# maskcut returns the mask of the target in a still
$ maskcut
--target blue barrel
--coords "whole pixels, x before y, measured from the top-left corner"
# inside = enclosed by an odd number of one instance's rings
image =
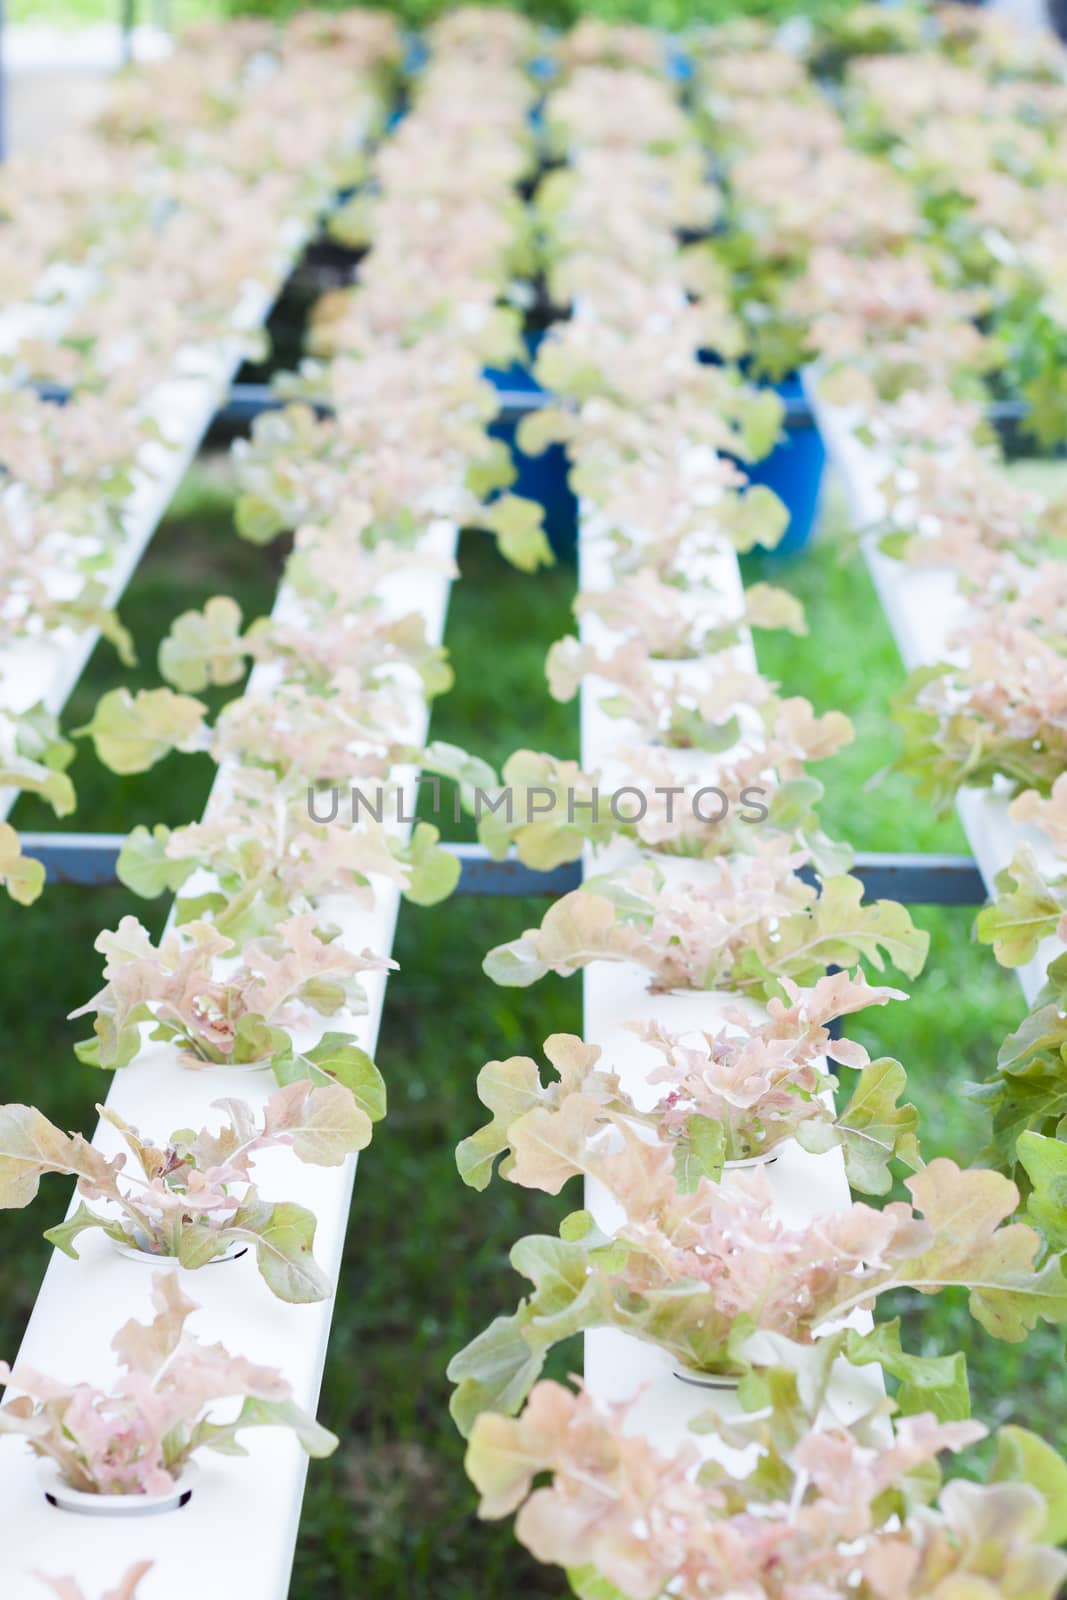
[[[789,509],[790,522],[776,552],[794,552],[806,546],[816,524],[826,456],[822,438],[808,408],[799,374],[792,374],[775,386],[786,405],[784,434],[770,454],[758,463],[740,463],[751,481],[771,488]],[[518,469],[513,493],[541,502],[545,509],[545,531],[558,558],[573,558],[576,551],[578,503],[568,483],[568,457],[562,445],[552,445],[539,457],[525,456],[516,446],[516,417],[523,395],[540,393],[539,386],[526,365],[517,364],[507,369],[487,369],[486,375],[500,394],[504,416],[489,428],[490,435],[507,443]],[[508,406],[508,395],[514,396],[519,405]]]
[[[792,374],[774,387],[786,403],[785,431],[775,448],[759,463],[743,464],[751,482],[771,488],[786,505],[790,514],[789,526],[775,551],[788,554],[806,546],[816,524],[826,457],[826,451],[819,431],[808,409],[799,375]]]
[[[569,463],[565,447],[553,444],[541,456],[531,457],[521,452],[516,445],[517,413],[521,408],[521,395],[542,393],[527,366],[517,364],[507,369],[486,369],[485,376],[495,385],[501,400],[502,418],[491,425],[488,431],[492,437],[503,441],[511,451],[518,474],[509,492],[541,503],[545,511],[545,532],[558,559],[574,559],[577,545],[578,513],[577,500],[568,483]],[[508,407],[508,395],[514,395],[520,405]]]

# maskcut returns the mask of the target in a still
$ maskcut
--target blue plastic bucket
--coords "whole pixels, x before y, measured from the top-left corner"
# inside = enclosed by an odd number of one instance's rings
[[[789,553],[803,548],[809,540],[816,524],[826,457],[826,451],[819,431],[804,402],[803,386],[798,374],[791,374],[775,388],[786,403],[785,431],[775,448],[761,462],[744,465],[751,482],[771,488],[787,506],[791,517],[788,527],[775,553]],[[790,416],[791,403],[797,414]]]
[[[773,489],[790,513],[789,525],[775,552],[794,552],[807,545],[816,524],[826,457],[822,438],[806,404],[802,382],[796,373],[774,386],[786,405],[785,428],[781,439],[768,456],[758,463],[741,463],[751,482]],[[505,442],[512,451],[518,473],[512,491],[544,505],[546,534],[558,558],[573,557],[576,549],[578,505],[567,479],[569,461],[564,447],[555,444],[538,457],[525,456],[516,446],[516,421],[504,420],[491,424],[490,435]],[[538,394],[539,387],[526,365],[516,365],[506,369],[487,369],[486,376],[504,397],[509,392]]]
[[[564,446],[553,444],[541,456],[531,457],[521,452],[516,445],[517,421],[501,420],[490,425],[490,436],[503,441],[511,449],[518,475],[509,492],[539,502],[545,509],[545,532],[557,558],[574,558],[577,546],[578,502],[568,483],[569,462]],[[539,386],[526,366],[516,365],[507,369],[487,369],[485,374],[503,397],[512,392],[540,394]]]

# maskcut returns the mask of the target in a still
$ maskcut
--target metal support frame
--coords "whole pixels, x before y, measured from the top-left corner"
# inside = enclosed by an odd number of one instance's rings
[[[282,409],[288,403],[268,383],[235,382],[231,387],[228,398],[213,418],[212,427],[231,434],[246,432],[261,413]],[[540,387],[512,388],[497,382],[496,391],[499,410],[494,422],[515,424],[524,416],[543,407],[553,399],[552,395]],[[816,426],[808,396],[801,394],[784,398],[784,422],[787,429],[801,429]],[[1029,411],[1027,403],[1020,400],[993,401],[986,409],[987,420],[996,425],[1006,426],[1024,421]],[[41,398],[63,405],[69,399],[69,389],[53,383],[42,383],[33,386]],[[320,417],[329,416],[331,408],[326,403],[312,403]]]
[[[250,427],[256,417],[265,412],[282,409],[288,402],[276,393],[269,384],[247,383],[236,382],[231,388],[228,400],[216,415],[212,426],[232,432],[240,432]],[[498,413],[493,422],[515,423],[523,416],[544,406],[551,398],[546,391],[539,389],[512,389],[501,386],[497,388]],[[314,407],[321,416],[328,415],[330,408],[324,404]]]
[[[228,400],[216,415],[213,426],[232,432],[244,431],[263,412],[282,408],[287,402],[279,397],[269,384],[238,383],[232,386]],[[497,386],[499,411],[495,422],[513,423],[550,402],[552,396],[541,388],[517,389]],[[786,428],[803,428],[815,425],[812,410],[805,394],[784,399]],[[1024,401],[1004,400],[991,403],[987,410],[988,419],[994,423],[1006,424],[1023,420],[1030,409]],[[47,398],[60,398],[60,392],[53,389]],[[322,415],[328,414],[329,407],[316,407]]]
[[[869,899],[890,898],[905,904],[981,905],[988,895],[974,860],[961,856],[876,853],[857,854],[853,869]],[[527,867],[513,856],[497,861],[475,844],[445,844],[462,864],[456,893],[469,895],[557,897],[581,885],[581,864],[576,862],[543,873]],[[21,835],[24,853],[44,863],[49,881],[82,885],[116,884],[115,866],[124,835],[48,832]],[[211,426],[234,433],[245,432],[260,414],[282,408],[286,403],[268,384],[235,382]],[[540,387],[518,388],[497,380],[498,421],[511,424],[548,403],[553,397]],[[814,426],[815,419],[805,394],[785,399],[785,421],[788,428]],[[989,407],[990,420],[1008,424],[1025,416],[1027,408],[1023,402],[1000,401]],[[41,397],[63,405],[70,395],[62,386],[43,384],[36,387]],[[120,0],[125,21],[134,22],[136,0]],[[315,406],[320,415],[329,415],[329,406]]]
[[[245,432],[260,414],[282,409],[291,402],[280,396],[269,384],[236,382],[232,385],[227,400],[213,418],[211,427],[233,433]],[[546,405],[551,398],[547,391],[535,388],[529,390],[497,386],[498,412],[493,422],[513,423]],[[65,405],[70,398],[70,390],[61,384],[39,383],[32,386],[39,397],[54,404]],[[328,416],[332,408],[326,403],[313,403],[313,407],[320,417]]]
[[[903,903],[954,906],[983,904],[988,896],[974,860],[966,856],[858,853],[852,870],[870,899],[891,898]],[[480,845],[445,843],[444,848],[460,859],[461,873],[456,894],[492,897],[533,896],[555,898],[579,887],[583,878],[579,861],[542,872],[524,865],[513,855],[497,861]],[[50,882],[97,886],[116,884],[116,861],[124,840],[124,834],[43,832],[21,834],[22,849],[25,855],[43,862]]]

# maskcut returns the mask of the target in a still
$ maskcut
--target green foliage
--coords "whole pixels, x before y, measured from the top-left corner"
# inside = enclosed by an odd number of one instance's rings
[[[1026,400],[1031,410],[1021,427],[1043,449],[1047,450],[1067,442],[1067,332],[1059,321],[1044,308],[1044,298],[1033,285],[1027,285],[1024,293],[998,317],[995,332],[1001,346],[1002,378],[1007,391]]]
[[[996,1058],[996,1073],[970,1092],[991,1117],[992,1139],[986,1158],[1009,1173],[1018,1159],[1022,1161],[1033,1183],[1038,1181],[1019,1136],[1031,1132],[1059,1140],[1067,1130],[1067,1019],[1064,1008],[1067,991],[1067,956],[1061,956],[1048,968],[1048,980],[1037,996],[1033,1008],[1018,1027],[1005,1038]]]
[[[696,23],[724,23],[741,14],[779,19],[796,14],[828,18],[848,11],[851,0],[521,0],[512,8],[547,26],[565,28],[588,15],[612,22],[634,22],[678,32]],[[383,6],[411,27],[424,26],[451,6],[441,0],[393,0]],[[305,8],[298,0],[221,0],[225,14],[283,17]],[[344,0],[331,0],[321,9],[332,10],[347,9]]]
[[[894,1400],[900,1412],[905,1415],[933,1411],[940,1421],[961,1420],[971,1415],[966,1359],[962,1351],[946,1356],[919,1356],[910,1354],[902,1349],[899,1318],[889,1322],[879,1322],[865,1335],[850,1329],[844,1336],[844,1347],[849,1361],[858,1366],[877,1363],[897,1384]]]
[[[545,902],[461,899],[431,910],[401,911],[396,956],[402,969],[388,985],[380,1055],[390,1089],[389,1123],[361,1157],[319,1412],[344,1442],[308,1479],[291,1600],[476,1600],[520,1592],[525,1600],[564,1600],[567,1577],[530,1559],[504,1524],[480,1524],[462,1470],[462,1445],[448,1416],[444,1362],[484,1324],[486,1305],[506,1305],[515,1285],[505,1252],[523,1232],[555,1233],[568,1203],[504,1183],[477,1205],[455,1171],[454,1145],[479,1123],[475,1073],[490,1057],[533,1050],[547,1033],[579,1027],[580,990],[554,978],[529,991],[496,991],[478,972],[480,953],[540,919]],[[782,582],[806,602],[809,638],[763,633],[756,638],[761,668],[821,707],[841,707],[856,722],[857,740],[819,768],[827,790],[820,812],[827,830],[867,850],[965,850],[958,822],[934,817],[899,773],[872,790],[865,783],[893,754],[885,702],[905,676],[862,564],[838,559],[844,512],[834,491],[816,544],[794,557],[746,557],[746,578]],[[457,668],[457,687],[434,707],[432,735],[475,750],[498,769],[517,743],[577,756],[577,710],[547,698],[543,674],[544,651],[567,629],[574,567],[560,566],[531,578],[509,571],[484,535],[465,538],[446,638]],[[905,1061],[922,1118],[925,1154],[973,1161],[985,1137],[983,1110],[960,1093],[965,1082],[987,1075],[994,1043],[1018,1024],[1023,1009],[1016,979],[969,939],[969,908],[918,908],[916,918],[932,935],[931,957],[908,1002],[851,1019],[848,1031],[875,1056]],[[3,992],[9,1046],[5,1098],[33,1101],[48,1073],[50,1113],[61,1127],[90,1126],[101,1082],[70,1054],[80,1026],[61,1020],[100,980],[95,933],[134,911],[158,938],[167,908],[117,888],[86,889],[52,884],[36,906],[9,912]],[[71,704],[68,727],[86,721],[108,688],[158,686],[155,652],[175,617],[221,591],[236,596],[248,617],[269,610],[283,551],[251,547],[232,536],[232,502],[225,484],[198,472],[191,479],[129,588],[123,612],[136,637],[140,669],[124,672],[109,649],[98,650]],[[1067,1386],[1060,1329],[1039,1329],[1019,1347],[975,1338],[963,1295],[926,1298],[901,1290],[885,1311],[901,1319],[903,1345],[925,1357],[967,1345],[974,1415],[1041,1432],[1066,1447]],[[150,772],[117,781],[82,740],[71,772],[79,793],[78,827],[119,832],[134,823],[178,825],[201,813],[215,769],[205,756],[172,756]],[[0,1349],[16,1350],[49,1252],[31,1213],[6,1216],[0,1276]],[[15,819],[24,829],[55,826],[50,806],[32,797],[21,802]],[[580,1365],[580,1348],[571,1343],[550,1369],[560,1379]],[[473,824],[448,821],[449,836],[472,838]],[[225,692],[211,689],[204,696],[216,710]],[[62,953],[42,966],[41,949]],[[36,16],[49,0],[29,0]]]

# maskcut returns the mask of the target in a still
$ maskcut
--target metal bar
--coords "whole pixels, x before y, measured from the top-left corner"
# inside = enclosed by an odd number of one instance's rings
[[[213,425],[234,431],[246,428],[263,412],[281,409],[287,402],[267,384],[237,382],[232,385],[227,402],[216,415]],[[496,421],[514,422],[549,403],[553,397],[542,388],[514,389],[499,387],[497,391],[499,411]],[[813,413],[806,395],[784,397],[784,418],[787,428],[801,428],[816,425]],[[991,403],[987,410],[987,417],[994,422],[1020,421],[1029,414],[1027,402],[1005,400]],[[34,386],[41,398],[63,405],[69,397],[69,391],[60,385],[40,383]],[[320,416],[329,415],[330,406],[317,402],[314,407]]]
[[[954,855],[865,852],[857,854],[854,872],[863,881],[866,896],[872,899],[887,898],[897,900],[904,904],[928,904],[949,906],[982,905],[988,900],[988,892],[976,862],[970,856]]]
[[[217,414],[213,425],[232,431],[244,430],[262,413],[282,408],[286,403],[269,384],[237,383],[232,386],[227,403]],[[497,388],[499,410],[495,422],[515,422],[525,415],[544,406],[550,398],[546,391],[537,388],[528,390],[520,389]],[[330,408],[323,403],[314,406],[320,416],[328,415]],[[58,394],[46,394],[44,398],[58,398]]]
[[[989,402],[985,409],[986,418],[990,423],[1001,424],[1024,421],[1030,413],[1030,403],[1021,399],[1004,399]],[[806,395],[784,397],[785,417],[786,426],[796,428],[816,425],[816,420],[809,401]]]
[[[805,394],[782,396],[784,411],[784,424],[787,430],[797,430],[815,426],[815,419],[809,402]]]
[[[907,905],[920,904],[950,906],[983,905],[989,897],[975,860],[967,856],[929,854],[857,852],[850,870],[863,883],[865,897],[869,899],[892,899]],[[812,868],[802,868],[801,875],[814,884],[818,881]]]
[[[880,853],[857,853],[853,873],[862,880],[868,898],[892,898],[906,904],[981,905],[988,897],[975,861],[965,856]],[[545,872],[529,868],[513,857],[495,861],[479,844],[444,844],[460,860],[462,870],[456,893],[486,896],[533,896],[556,897],[579,887],[581,879],[580,863],[567,864]],[[47,832],[21,834],[23,853],[43,862],[50,881],[87,885],[115,883],[115,862],[126,835]]]
[[[512,855],[500,861],[490,857],[483,846],[472,844],[445,844],[444,848],[459,858],[462,872],[455,893],[495,897],[529,895],[555,898],[580,887],[582,875],[580,862],[569,863],[544,872],[526,866]]]
[[[41,833],[28,832],[19,834],[23,853],[40,861],[45,865],[48,881],[84,885],[108,885],[116,882],[115,864],[126,835],[105,833],[95,834],[52,832]]]
[[[237,382],[232,385],[228,400],[215,416],[214,425],[234,431],[246,428],[263,412],[280,409],[287,403],[267,384]],[[496,421],[515,422],[548,404],[552,398],[550,393],[538,387],[522,389],[497,386],[499,412]],[[797,429],[817,425],[808,397],[802,394],[783,398],[786,428]],[[995,423],[1023,421],[1029,413],[1029,405],[1023,400],[1002,400],[990,403],[986,410],[988,420]],[[41,398],[62,404],[69,398],[69,391],[60,385],[41,383],[34,386]],[[330,406],[317,402],[314,407],[320,416],[329,415]]]
[[[246,428],[263,412],[281,409],[287,402],[267,384],[237,382],[232,385],[227,402],[216,415],[213,425],[234,431]],[[496,421],[513,422],[549,403],[553,396],[541,388],[519,389],[500,386],[496,388],[499,411]],[[815,425],[812,410],[805,395],[784,397],[785,423],[788,428],[801,428]],[[989,409],[989,416],[997,421],[1025,416],[1027,409],[1026,404],[1004,401]],[[65,403],[69,397],[69,389],[53,383],[41,383],[33,386],[41,398],[59,404]],[[330,406],[316,402],[315,409],[322,416],[329,414]]]

